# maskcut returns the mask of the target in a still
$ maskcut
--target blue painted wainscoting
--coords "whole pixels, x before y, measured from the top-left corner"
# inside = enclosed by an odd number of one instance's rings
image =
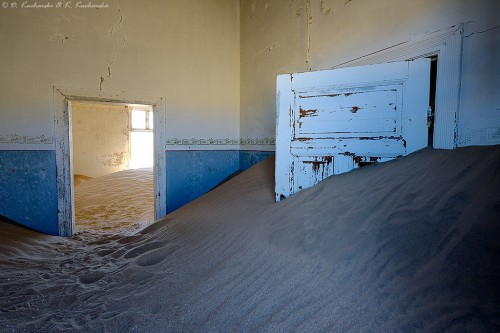
[[[0,215],[31,229],[53,235],[58,235],[56,162],[55,151],[13,151],[0,151]],[[183,151],[173,150],[166,152],[166,205],[168,213],[206,193],[236,172],[242,171],[267,158],[274,155],[272,151],[240,151],[236,150],[198,151],[188,150]]]
[[[56,162],[55,151],[12,151],[0,151],[0,215],[34,230],[53,235],[58,235],[56,176]]]
[[[239,161],[240,166],[239,166],[241,171],[244,171],[248,169],[254,165],[270,157],[275,155],[275,151],[247,151],[241,150],[243,151],[239,151]]]
[[[166,210],[167,214],[206,193],[236,172],[245,170],[257,163],[275,154],[271,151],[249,151],[227,150],[170,150],[166,152]]]

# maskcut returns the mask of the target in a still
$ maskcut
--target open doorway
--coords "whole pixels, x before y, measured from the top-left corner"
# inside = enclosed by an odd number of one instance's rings
[[[154,179],[153,175],[154,155],[154,132],[152,107],[147,105],[134,105],[75,101],[71,103],[72,133],[72,144],[74,191],[75,225],[76,232],[97,232],[130,233],[141,229],[154,222]]]
[[[164,98],[147,95],[132,94],[125,92],[106,92],[99,90],[62,88],[54,87],[54,110],[56,137],[56,163],[58,219],[59,236],[71,236],[76,232],[75,221],[73,165],[72,132],[72,107],[74,103],[82,102],[101,103],[120,105],[126,105],[132,107],[139,105],[148,106],[152,112],[154,127],[153,137],[154,145],[153,175],[154,181],[154,221],[166,216],[166,199],[165,154],[166,145],[165,140],[166,132],[166,103]]]
[[[427,117],[428,137],[428,147],[433,147],[434,141],[434,116],[436,105],[435,100],[436,102],[436,92],[437,74],[438,56],[437,55],[430,57],[431,62],[430,71],[429,99],[429,105]]]

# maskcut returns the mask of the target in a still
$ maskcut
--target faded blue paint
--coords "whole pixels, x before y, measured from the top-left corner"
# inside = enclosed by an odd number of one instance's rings
[[[173,151],[166,151],[166,208],[167,214],[206,193],[237,171],[243,171],[255,164],[273,155],[275,152],[225,150],[219,151]]]
[[[275,155],[274,151],[241,151],[240,150],[239,155],[240,163],[239,161],[241,171],[244,171],[256,164],[270,157]]]
[[[233,173],[239,170],[239,156],[238,151],[166,151],[166,208],[167,214],[202,195],[207,192],[226,178]]]
[[[56,162],[55,151],[0,151],[0,215],[29,228],[48,234],[57,235],[58,233],[56,179]]]
[[[58,235],[56,160],[55,151],[0,151],[0,215],[29,228],[45,233],[54,235]],[[209,191],[235,172],[245,170],[257,163],[273,155],[275,152],[227,150],[223,151],[166,151],[166,205],[168,213],[195,199]]]

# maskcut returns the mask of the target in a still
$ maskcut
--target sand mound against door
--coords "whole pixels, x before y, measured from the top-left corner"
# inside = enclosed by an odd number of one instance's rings
[[[276,204],[274,200],[274,163],[269,160],[255,166],[134,235],[96,235],[85,233],[66,239],[36,234],[0,222],[0,305],[3,331],[211,332],[492,332],[500,331],[500,264],[500,147],[471,147],[450,151],[426,149],[394,161],[370,166],[329,178]]]

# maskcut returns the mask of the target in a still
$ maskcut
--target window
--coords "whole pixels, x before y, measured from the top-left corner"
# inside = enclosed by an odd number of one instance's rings
[[[143,168],[152,168],[154,160],[154,145],[153,122],[153,114],[152,110],[138,109],[132,109],[130,113],[131,134],[130,136],[131,148],[130,169]]]
[[[131,125],[132,131],[141,131],[139,130],[152,131],[153,129],[153,115],[151,110],[143,110],[133,109],[131,112]]]

